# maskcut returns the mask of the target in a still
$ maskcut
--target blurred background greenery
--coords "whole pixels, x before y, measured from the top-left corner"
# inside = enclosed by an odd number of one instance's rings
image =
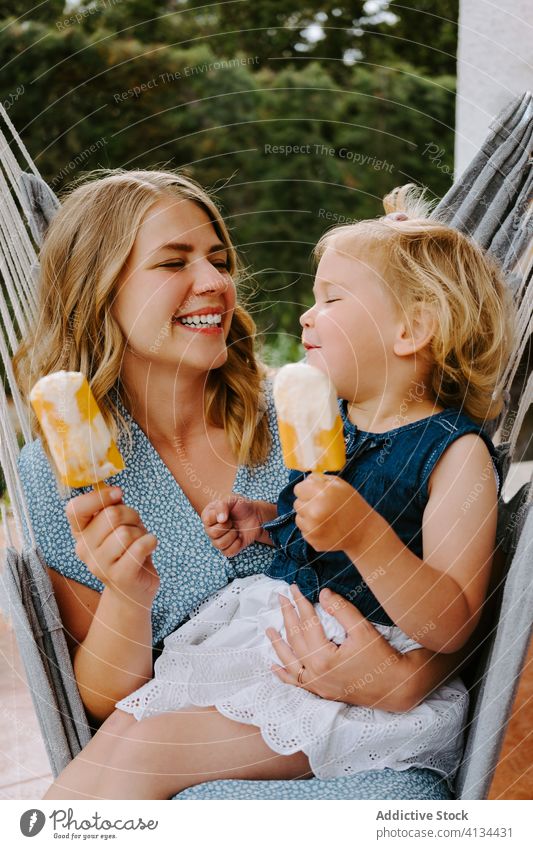
[[[200,0],[99,0],[77,3],[50,0],[36,5],[18,0],[3,0],[0,33],[0,97],[43,176],[58,194],[74,177],[97,167],[181,167],[215,193],[246,266],[253,272],[246,294],[265,341],[267,357],[273,364],[300,357],[298,316],[310,299],[313,246],[324,230],[335,223],[379,215],[382,196],[393,187],[411,180],[426,185],[431,195],[442,196],[452,183],[458,0],[368,0],[299,0],[229,0],[215,4]]]

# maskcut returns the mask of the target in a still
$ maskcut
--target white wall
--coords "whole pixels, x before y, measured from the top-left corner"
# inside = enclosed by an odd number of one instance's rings
[[[486,134],[491,120],[513,96],[527,90],[533,91],[533,0],[460,0],[458,59],[458,87],[456,113],[455,158],[455,175],[460,175],[478,150]]]

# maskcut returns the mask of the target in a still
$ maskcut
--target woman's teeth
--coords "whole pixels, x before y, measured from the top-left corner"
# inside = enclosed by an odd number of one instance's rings
[[[204,315],[198,315],[186,316],[175,320],[187,326],[193,326],[197,327],[202,326],[212,326],[221,325],[222,319],[221,314],[208,314]]]

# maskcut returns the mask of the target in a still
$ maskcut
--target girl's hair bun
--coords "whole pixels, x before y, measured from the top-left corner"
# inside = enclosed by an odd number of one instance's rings
[[[397,211],[388,213],[385,217],[391,220],[400,221],[405,221],[409,219],[409,216],[404,212]]]
[[[402,221],[413,219],[428,219],[433,205],[433,203],[425,197],[426,190],[411,183],[396,188],[384,197],[383,202],[384,209],[387,217],[393,220]]]

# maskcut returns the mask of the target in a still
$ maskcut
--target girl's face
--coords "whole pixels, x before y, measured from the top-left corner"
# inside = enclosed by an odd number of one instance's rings
[[[328,374],[340,397],[351,402],[373,397],[385,386],[399,323],[397,307],[378,270],[367,261],[344,255],[330,248],[325,251],[318,266],[314,287],[315,304],[299,319],[303,328],[302,341],[306,350],[307,362]]]
[[[235,287],[227,268],[228,260],[227,250],[220,241],[206,212],[192,201],[169,197],[155,203],[144,218],[121,276],[121,282],[112,311],[127,340],[128,351],[138,358],[162,365],[203,372],[222,366],[227,358],[226,344],[236,300]]]

